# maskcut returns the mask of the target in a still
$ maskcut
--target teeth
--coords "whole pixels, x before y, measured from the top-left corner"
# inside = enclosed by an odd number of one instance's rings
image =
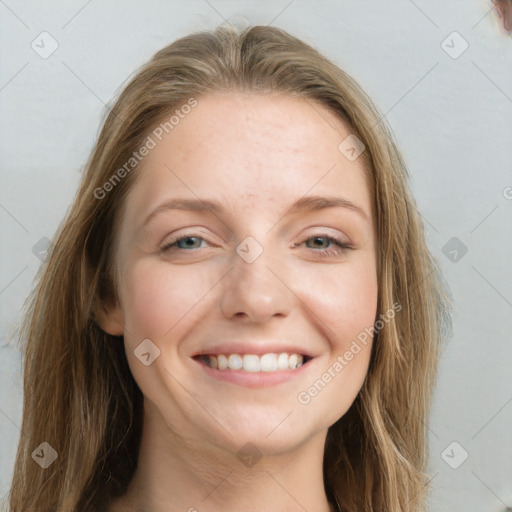
[[[277,365],[278,369],[282,370],[284,369],[288,369],[288,362],[289,358],[288,354],[284,353],[281,353],[277,359]]]
[[[241,356],[237,354],[231,354],[228,359],[228,367],[231,369],[236,370],[241,369],[243,365],[243,361]],[[215,362],[215,356],[210,356],[210,363],[212,363],[212,367]]]
[[[243,358],[243,368],[245,371],[258,372],[261,370],[260,359],[257,355],[244,355]]]
[[[217,366],[213,366],[213,367],[217,367],[220,370],[224,370],[228,368],[228,360],[226,356],[224,355],[220,355],[216,358],[217,360]],[[210,356],[214,359],[215,359],[215,356]]]
[[[265,354],[261,356],[260,361],[260,371],[273,371],[277,370],[277,354]]]
[[[202,356],[203,361],[209,366],[216,369],[221,370],[231,369],[232,370],[242,370],[250,372],[270,372],[278,370],[295,369],[303,365],[303,356],[299,354],[291,354],[283,353],[279,354],[273,353],[269,353],[260,356],[251,354],[239,355],[241,354],[232,354],[228,355],[220,354],[218,356],[210,355],[206,355]]]
[[[298,358],[297,354],[293,354],[289,356],[288,363],[288,367],[291,369],[297,367],[298,362]],[[301,362],[302,364],[302,361]]]

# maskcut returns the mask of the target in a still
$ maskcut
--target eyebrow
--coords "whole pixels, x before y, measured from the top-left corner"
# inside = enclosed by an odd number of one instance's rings
[[[369,222],[370,218],[367,212],[361,207],[346,198],[334,196],[318,196],[305,196],[294,202],[285,215],[289,215],[297,213],[301,211],[316,211],[328,208],[337,207],[345,208],[356,213],[362,217],[365,221]],[[160,205],[148,215],[144,222],[144,226],[148,224],[150,220],[160,213],[164,211],[177,209],[181,210],[201,212],[208,210],[219,215],[224,212],[224,207],[218,202],[212,200],[200,199],[175,198],[167,201]]]

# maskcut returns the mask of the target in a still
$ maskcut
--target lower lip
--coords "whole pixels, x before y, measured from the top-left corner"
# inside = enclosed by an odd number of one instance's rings
[[[313,360],[312,358],[308,362],[297,368],[292,370],[279,370],[268,372],[252,372],[241,370],[220,370],[212,368],[200,359],[193,359],[203,370],[206,374],[216,379],[232,383],[238,385],[251,388],[262,388],[277,385],[284,382],[289,381],[295,377],[302,375],[307,371]]]

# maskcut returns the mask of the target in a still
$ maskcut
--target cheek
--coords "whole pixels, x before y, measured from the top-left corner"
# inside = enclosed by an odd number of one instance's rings
[[[377,311],[378,289],[376,271],[373,264],[360,264],[325,267],[325,272],[317,272],[304,285],[303,294],[308,306],[321,321],[320,329],[323,323],[325,336],[331,342],[332,348],[338,352],[345,349],[364,329],[373,326]]]
[[[125,287],[122,291],[126,330],[132,338],[148,338],[161,339],[173,329],[191,310],[199,302],[206,292],[203,288],[205,281],[199,269],[191,270],[176,265],[171,272],[169,266],[164,263],[145,262],[140,261],[126,271]]]
[[[308,418],[321,418],[324,425],[330,426],[346,413],[354,401],[360,390],[367,374],[372,349],[372,331],[377,313],[378,287],[376,273],[371,265],[347,265],[327,272],[323,276],[317,273],[314,281],[310,281],[307,303],[309,309],[315,313],[317,328],[321,330],[329,344],[328,353],[313,379],[297,392],[296,400]]]

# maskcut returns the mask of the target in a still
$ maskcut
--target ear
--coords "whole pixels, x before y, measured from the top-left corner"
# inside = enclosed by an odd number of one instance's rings
[[[114,306],[107,306],[101,303],[97,308],[94,315],[94,319],[97,325],[105,332],[113,336],[122,336],[124,333],[124,318],[120,307],[118,303]]]

